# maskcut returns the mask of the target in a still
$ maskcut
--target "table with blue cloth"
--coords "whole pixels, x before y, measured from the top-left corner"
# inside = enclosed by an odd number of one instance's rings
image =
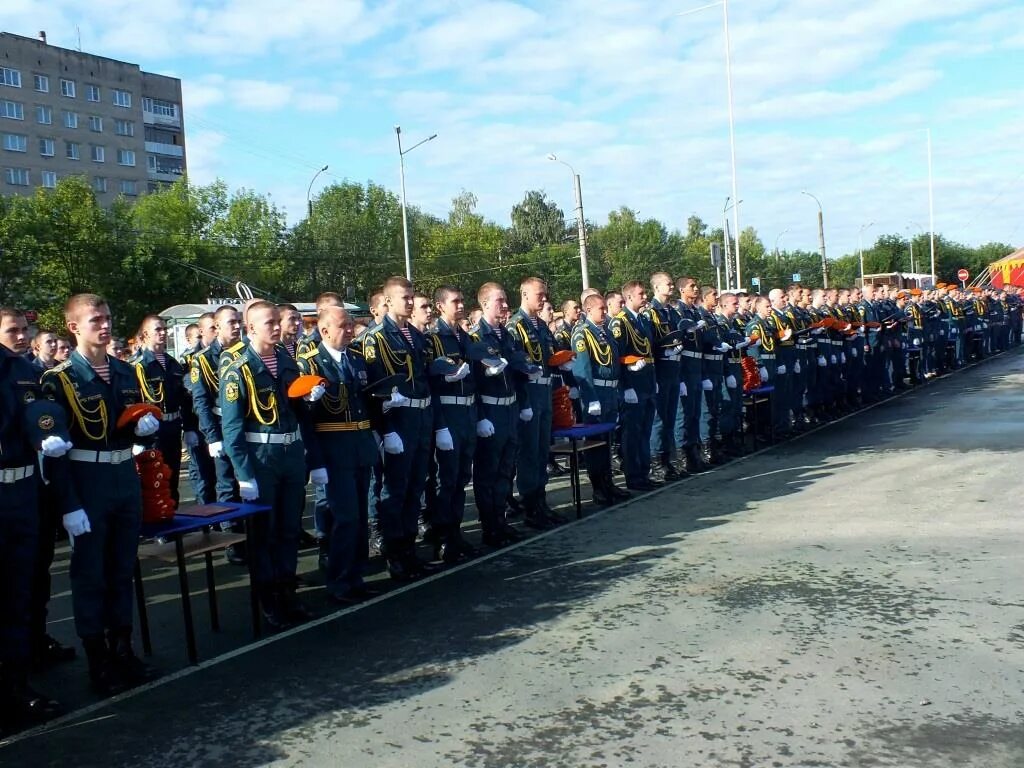
[[[581,452],[606,445],[607,440],[596,440],[601,436],[614,432],[617,424],[611,423],[600,423],[596,424],[583,424],[561,429],[553,429],[551,435],[553,439],[564,439],[570,442],[570,451],[561,451],[568,454],[570,459],[570,481],[577,519],[582,519],[582,509],[579,456]],[[551,451],[558,454],[557,446]]]
[[[141,533],[142,539],[156,539],[159,543],[140,547],[140,556],[162,557],[159,550],[172,541],[178,572],[189,662],[196,665],[198,658],[186,565],[187,555],[204,554],[206,561],[206,577],[209,594],[211,624],[215,632],[219,627],[213,571],[212,552],[221,549],[243,538],[236,534],[218,532],[222,524],[237,520],[245,523],[245,539],[250,535],[250,517],[271,511],[269,506],[243,503],[227,503],[211,505],[223,507],[225,511],[193,516],[187,515],[189,507],[183,507],[172,519],[156,523],[143,523]],[[137,559],[135,569],[136,594],[144,652],[152,653],[141,568]],[[254,637],[259,637],[261,629],[259,606],[253,588],[252,558],[248,558],[250,585],[250,600]],[[186,535],[200,532],[202,536],[193,546],[185,541]]]

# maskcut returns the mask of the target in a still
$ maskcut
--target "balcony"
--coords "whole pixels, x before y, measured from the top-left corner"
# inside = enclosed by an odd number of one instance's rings
[[[165,126],[177,128],[181,128],[180,113],[176,108],[174,116],[170,116],[163,114],[159,114],[151,111],[143,110],[144,123],[152,125]]]
[[[179,145],[169,144],[158,142],[145,141],[145,148],[147,153],[158,154],[181,158],[184,154],[183,147]]]

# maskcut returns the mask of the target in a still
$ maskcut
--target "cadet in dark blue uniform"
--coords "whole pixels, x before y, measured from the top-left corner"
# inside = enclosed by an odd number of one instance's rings
[[[69,360],[42,375],[43,395],[57,403],[65,414],[73,447],[63,458],[51,459],[52,481],[63,512],[63,524],[73,542],[70,575],[75,625],[86,652],[92,684],[100,695],[108,695],[152,678],[156,674],[136,657],[132,649],[133,579],[142,515],[141,489],[132,454],[133,441],[156,434],[161,423],[150,413],[123,427],[117,426],[125,408],[143,402],[133,367],[105,354],[111,331],[111,315],[105,299],[89,293],[71,296],[64,311],[68,326],[78,343]]]
[[[700,287],[696,279],[689,276],[677,279],[677,288],[680,298],[676,308],[679,314],[678,330],[682,332],[682,349],[680,353],[680,382],[679,391],[682,403],[682,415],[681,434],[684,453],[684,467],[690,474],[705,470],[705,466],[700,456],[700,420],[703,397],[702,382],[702,361],[703,331],[708,324],[701,319],[698,309]]]
[[[796,340],[793,336],[793,329],[785,311],[788,305],[788,300],[784,290],[776,288],[771,290],[768,297],[772,308],[766,319],[777,340],[777,361],[771,383],[774,388],[771,400],[776,434],[782,436],[789,434],[791,427],[790,415],[792,408],[794,366],[797,360]]]
[[[156,436],[156,446],[171,471],[170,492],[176,505],[179,501],[179,479],[180,475],[183,431],[195,432],[197,423],[193,412],[190,393],[185,384],[186,374],[180,363],[166,352],[167,329],[162,319],[156,315],[149,315],[143,319],[138,332],[140,348],[130,361],[133,365],[144,402],[156,405],[162,412],[160,429]]]
[[[620,363],[615,345],[604,327],[606,318],[606,302],[600,294],[593,294],[584,299],[585,321],[577,325],[573,333],[572,342],[574,354],[573,375],[580,389],[581,404],[589,424],[615,424],[618,420]],[[595,503],[606,507],[631,495],[615,485],[613,479],[609,439],[607,447],[585,451],[585,458]]]
[[[212,343],[216,337],[216,326],[212,311],[201,314],[194,326],[190,325],[186,330],[186,337],[190,339],[190,344],[184,351],[179,360],[185,372],[185,385],[188,389],[189,407],[193,418],[189,428],[183,432],[183,442],[189,457],[188,472],[189,479],[192,484],[196,503],[205,504],[216,501],[216,468],[199,425],[192,401],[191,375],[193,359],[202,349]],[[189,329],[196,327],[196,338],[189,337]]]
[[[498,283],[486,283],[478,289],[477,300],[483,313],[471,337],[482,353],[474,356],[473,371],[479,403],[476,431],[477,438],[473,469],[474,495],[481,523],[483,544],[499,547],[520,539],[521,535],[505,521],[506,500],[510,496],[517,452],[519,415],[528,402],[525,375],[509,367],[509,361],[519,352],[511,335],[502,325],[508,313],[506,293]]]
[[[725,396],[723,356],[726,350],[721,329],[714,315],[718,302],[718,293],[714,287],[706,286],[702,288],[702,297],[698,312],[701,319],[706,325],[701,334],[702,342],[702,376],[703,406],[701,419],[702,441],[701,459],[707,464],[719,463],[720,458],[717,451],[717,442],[720,438],[720,422],[722,403]]]
[[[51,457],[61,457],[70,447],[61,413],[47,401],[41,400],[37,371],[23,355],[27,349],[27,321],[19,310],[3,307],[0,311],[0,617],[0,735],[39,723],[60,713],[59,704],[33,690],[28,684],[30,649],[30,603],[34,566],[37,554],[39,530],[37,467],[37,450]]]
[[[383,440],[384,460],[381,492],[377,513],[383,548],[391,578],[401,581],[415,578],[429,569],[415,553],[421,497],[426,486],[429,459],[436,440],[440,446],[448,435],[439,417],[435,419],[426,366],[426,339],[408,322],[412,313],[414,296],[411,283],[403,277],[391,277],[383,287],[388,310],[381,324],[363,336],[362,351],[371,385],[387,377],[401,374],[404,378],[393,395],[373,417]]]
[[[681,476],[675,465],[677,444],[676,439],[677,416],[680,410],[679,390],[682,346],[678,344],[666,346],[662,343],[666,336],[677,332],[680,316],[672,301],[673,284],[671,276],[664,272],[658,272],[651,276],[652,299],[649,307],[643,313],[651,328],[655,349],[655,371],[657,383],[656,410],[651,439],[651,452],[656,454],[666,481],[678,480]]]
[[[430,368],[430,386],[437,403],[437,414],[441,419],[434,426],[447,428],[452,444],[452,450],[438,450],[436,454],[438,485],[433,509],[432,528],[436,555],[447,563],[454,563],[474,553],[461,534],[466,497],[466,486],[472,478],[472,467],[476,444],[476,427],[479,419],[475,383],[468,354],[471,339],[461,326],[465,311],[462,291],[454,287],[442,286],[434,292],[433,303],[438,316],[433,332],[428,334],[428,355],[432,361]]]
[[[337,602],[346,603],[355,602],[372,594],[363,581],[363,572],[368,559],[368,502],[371,472],[379,454],[371,428],[366,392],[367,375],[362,357],[348,350],[354,323],[344,308],[326,305],[319,313],[318,326],[321,342],[298,357],[297,364],[303,374],[317,375],[326,379],[325,393],[319,400],[309,403],[313,427],[306,446],[311,481],[325,489],[326,503],[316,526],[326,537],[326,587],[329,596]]]
[[[273,628],[280,628],[312,616],[295,596],[298,541],[305,501],[306,467],[303,436],[310,431],[308,413],[302,402],[289,397],[288,388],[300,376],[296,363],[279,343],[281,330],[279,309],[270,302],[256,301],[247,311],[247,330],[250,341],[236,358],[226,365],[220,379],[219,393],[224,449],[234,468],[242,500],[270,506],[270,512],[253,516],[251,520],[251,543],[255,584],[264,617]],[[305,398],[312,401],[325,392],[321,388]]]
[[[722,342],[724,383],[724,397],[721,403],[719,428],[722,438],[722,446],[725,451],[734,455],[740,455],[744,452],[742,442],[743,408],[743,393],[742,350],[747,346],[746,339],[741,326],[737,325],[738,297],[733,293],[723,293],[719,298],[714,316]]]
[[[620,389],[622,393],[622,442],[623,466],[627,487],[631,490],[647,491],[659,487],[660,483],[650,478],[650,437],[654,420],[657,383],[654,368],[652,330],[646,318],[639,313],[647,301],[646,288],[638,281],[630,281],[623,286],[624,307],[608,324],[621,363],[623,358],[636,358],[631,362],[624,364],[620,372]]]

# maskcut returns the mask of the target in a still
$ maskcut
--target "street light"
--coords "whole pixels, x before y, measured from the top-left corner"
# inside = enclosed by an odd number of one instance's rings
[[[583,208],[580,176],[570,164],[560,159],[553,153],[548,153],[547,159],[561,164],[569,168],[573,176],[575,196],[579,247],[581,266],[582,288],[585,290],[589,288],[589,281],[585,222],[583,214]]]
[[[736,159],[733,96],[731,64],[731,50],[729,26],[728,0],[718,0],[711,3],[676,14],[678,16],[683,16],[698,12],[721,4],[723,9],[724,48],[726,70],[731,168],[731,199],[738,200],[737,170]],[[733,222],[736,233],[736,285],[738,289],[741,285],[741,272],[739,235],[738,204],[733,210]]]
[[[775,240],[774,250],[776,261],[780,261],[779,245],[779,241],[784,235],[790,231],[788,228],[778,234]]]
[[[329,165],[325,165],[320,169],[318,170],[311,180],[307,189],[307,209],[308,213],[307,218],[312,218],[312,211],[311,190],[314,183],[319,176],[320,175],[328,170]]]
[[[874,225],[873,221],[860,227],[858,237],[858,250],[861,281],[861,288],[864,284],[864,262],[863,255],[862,236],[864,231]]]
[[[411,281],[412,279],[411,264],[407,218],[407,209],[404,164],[404,155],[412,151],[423,144],[436,138],[437,134],[432,135],[404,150],[402,149],[400,124],[394,126],[397,139],[400,158],[401,200],[404,251],[406,278]]]
[[[828,289],[828,273],[826,257],[825,242],[823,226],[823,209],[820,201],[816,196],[805,190],[800,193],[813,199],[817,204],[819,209],[818,218],[819,247],[822,261],[822,268],[823,288]]]
[[[914,241],[913,236],[908,236],[910,251],[910,272],[916,274],[916,271],[914,263]],[[925,230],[921,224],[914,221],[909,221],[908,223],[915,226],[918,230],[919,234],[923,236]],[[909,234],[910,230],[909,225],[906,229]]]
[[[726,285],[728,289],[732,284],[732,268],[733,264],[731,254],[731,238],[729,228],[728,210],[737,208],[743,201],[739,199],[730,205],[731,196],[727,196],[723,207],[724,233],[724,246],[726,269]],[[737,262],[737,274],[735,288],[740,289],[742,286],[739,281],[739,277],[738,260]],[[737,255],[739,250],[739,239],[737,236]]]

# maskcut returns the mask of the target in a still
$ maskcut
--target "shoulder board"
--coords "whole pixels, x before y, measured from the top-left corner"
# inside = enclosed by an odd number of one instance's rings
[[[48,370],[43,371],[40,378],[44,379],[50,376],[58,374],[70,368],[72,364],[71,360],[67,360]]]
[[[305,359],[309,359],[314,358],[319,355],[319,350],[316,348],[312,348],[307,351],[301,352],[297,356]]]
[[[222,356],[225,354],[229,354],[236,357],[241,354],[241,352],[246,345],[244,341],[239,341],[230,347],[226,348],[222,351]]]

